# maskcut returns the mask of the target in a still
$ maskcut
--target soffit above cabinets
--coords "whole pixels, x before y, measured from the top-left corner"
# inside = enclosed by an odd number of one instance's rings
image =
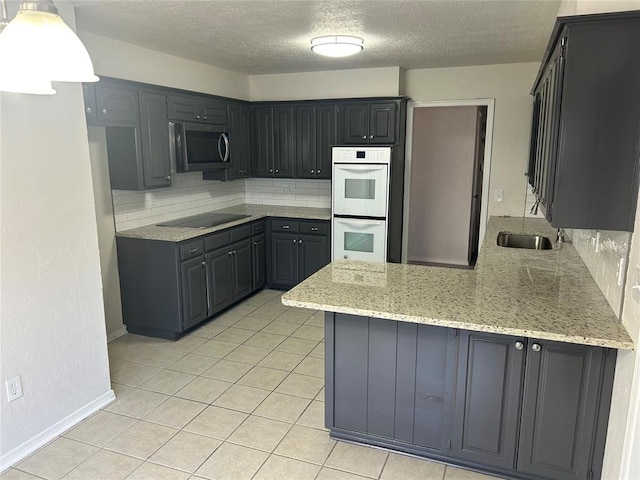
[[[237,72],[250,75],[396,66],[404,68],[430,68],[540,61],[562,0],[360,0],[356,1],[266,0],[68,0],[75,6],[77,29]],[[365,38],[364,52],[351,57],[331,59],[313,54],[310,49],[310,38],[329,34],[352,34]]]

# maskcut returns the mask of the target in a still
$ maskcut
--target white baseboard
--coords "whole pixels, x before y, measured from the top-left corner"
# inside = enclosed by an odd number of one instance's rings
[[[126,334],[127,333],[126,326],[123,325],[122,327],[114,331],[107,334],[107,341],[108,343]]]
[[[44,445],[62,434],[86,418],[112,402],[116,399],[113,389],[109,391],[74,412],[68,416],[26,442],[0,457],[0,472],[3,472]]]

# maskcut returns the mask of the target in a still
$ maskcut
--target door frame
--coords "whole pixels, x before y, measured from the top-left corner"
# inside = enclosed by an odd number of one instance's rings
[[[413,129],[414,109],[428,107],[487,106],[487,119],[485,137],[485,144],[483,168],[482,189],[478,251],[481,249],[485,234],[488,219],[489,191],[491,168],[491,156],[493,139],[495,98],[478,98],[476,99],[448,100],[430,101],[409,101],[407,105],[407,115],[404,183],[404,199],[402,237],[402,249],[401,262],[407,264],[410,197],[411,177]]]

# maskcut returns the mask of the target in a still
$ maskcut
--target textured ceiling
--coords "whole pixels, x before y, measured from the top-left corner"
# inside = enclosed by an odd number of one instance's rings
[[[266,0],[70,0],[76,7],[76,23],[78,29],[245,74],[261,74],[392,66],[407,68],[425,68],[540,61],[560,5],[560,0],[362,0],[358,1]],[[329,34],[352,34],[365,38],[365,52],[352,57],[333,59],[318,56],[310,51],[310,37]]]

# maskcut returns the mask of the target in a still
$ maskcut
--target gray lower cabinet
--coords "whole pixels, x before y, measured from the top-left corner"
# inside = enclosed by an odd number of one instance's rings
[[[277,218],[270,221],[270,226],[269,250],[271,255],[268,263],[269,267],[269,284],[278,288],[289,288],[297,284],[329,263],[330,252],[329,233],[329,221],[300,221],[292,219]]]
[[[265,286],[266,284],[266,242],[265,233],[252,236],[253,260],[253,287],[254,291]]]
[[[616,353],[611,349],[451,329],[342,314],[327,313],[325,321],[326,349],[325,355],[326,387],[325,423],[332,437],[390,448],[455,464],[494,475],[522,479],[587,480],[600,478]]]
[[[117,237],[118,258],[123,315],[124,322],[130,333],[173,339],[179,338],[188,330],[249,295],[264,285],[264,253],[254,259],[254,252],[260,252],[253,245],[252,231],[264,231],[264,220],[252,223],[231,228],[179,243],[135,238]],[[262,272],[262,278],[254,279],[254,271]],[[264,232],[261,239],[264,245]]]

